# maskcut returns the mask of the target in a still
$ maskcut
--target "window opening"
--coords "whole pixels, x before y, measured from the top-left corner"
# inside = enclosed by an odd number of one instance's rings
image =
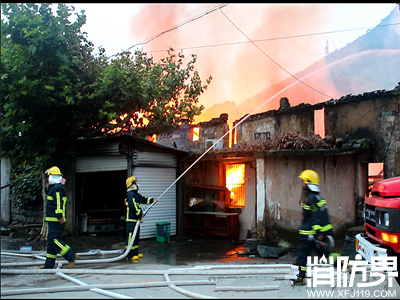
[[[243,208],[245,205],[245,164],[226,164],[226,186],[231,193],[231,203],[230,207]]]
[[[194,127],[193,130],[193,142],[198,141],[199,141],[200,137],[199,127]]]
[[[314,132],[317,136],[318,133],[321,137],[321,138],[325,138],[325,121],[324,108],[319,110],[314,110]]]

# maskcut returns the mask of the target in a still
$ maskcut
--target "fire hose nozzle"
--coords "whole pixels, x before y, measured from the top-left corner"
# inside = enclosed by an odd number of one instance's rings
[[[308,238],[309,241],[313,241],[315,242],[317,247],[324,248],[331,250],[333,250],[334,245],[334,241],[332,237],[329,235],[326,237],[327,241],[328,242],[324,242],[317,239],[312,235],[309,235]]]

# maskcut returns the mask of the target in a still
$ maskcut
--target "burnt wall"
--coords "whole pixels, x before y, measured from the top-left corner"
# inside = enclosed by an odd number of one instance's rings
[[[183,124],[179,129],[167,132],[157,134],[157,143],[176,148],[183,151],[194,152],[202,152],[206,150],[229,131],[229,127],[227,123],[228,118],[228,114],[221,114],[219,118],[214,118],[207,122],[202,122],[196,125]],[[227,134],[223,139],[214,146],[216,148],[227,148],[229,145],[229,135]],[[195,141],[193,139],[195,127],[199,129],[199,139]]]
[[[237,144],[243,143],[252,144],[258,140],[273,139],[284,133],[299,133],[305,135],[314,134],[314,110],[310,108],[310,105],[303,104],[295,107],[282,107],[278,110],[274,110],[250,116],[246,119],[237,121],[236,123],[242,122],[236,127],[237,139]]]
[[[363,97],[350,97],[347,101],[343,100],[339,103],[331,101],[325,107],[325,129],[326,135],[330,135],[336,138],[343,138],[345,142],[351,140],[363,138],[367,138],[372,141],[369,153],[368,161],[372,163],[381,162],[385,162],[385,177],[400,176],[400,130],[399,123],[400,117],[399,108],[400,98],[392,94],[381,97],[377,96],[370,99]]]

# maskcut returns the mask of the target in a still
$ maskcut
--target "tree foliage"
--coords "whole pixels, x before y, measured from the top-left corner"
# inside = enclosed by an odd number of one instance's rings
[[[200,114],[204,108],[202,105],[198,106],[200,96],[206,89],[212,78],[207,78],[206,85],[202,85],[200,77],[194,66],[197,59],[193,54],[192,59],[188,62],[186,68],[182,68],[184,56],[182,53],[174,54],[173,48],[169,48],[167,57],[156,63],[142,51],[135,51],[134,56],[129,52],[122,53],[106,67],[102,75],[98,77],[94,87],[96,91],[94,96],[103,99],[107,99],[107,103],[100,111],[101,116],[108,116],[105,120],[115,119],[119,120],[119,116],[126,114],[125,118],[114,124],[102,123],[100,127],[103,131],[111,130],[118,127],[128,131],[135,125],[137,134],[143,136],[177,127],[183,123],[192,123],[195,116]],[[144,124],[138,113],[144,117],[148,123]]]
[[[10,178],[12,189],[11,197],[13,202],[16,207],[21,208],[26,208],[30,205],[38,204],[42,199],[41,188],[42,190],[42,181],[43,173],[42,171],[43,165],[40,163],[31,164],[27,163],[23,164],[15,167],[11,173]]]
[[[1,38],[1,91],[2,155],[9,158],[15,163],[39,161],[47,165],[60,163],[70,141],[82,136],[87,137],[115,132],[116,127],[120,130],[129,130],[135,126],[137,135],[144,136],[175,127],[185,122],[190,123],[201,113],[203,106],[198,105],[199,97],[207,88],[211,81],[210,76],[204,85],[194,67],[196,55],[183,67],[183,53],[175,55],[173,49],[169,50],[166,58],[157,63],[143,51],[119,53],[112,61],[107,59],[104,48],[99,48],[99,53],[95,56],[93,45],[81,30],[86,21],[84,11],[73,14],[74,7],[59,3],[56,12],[52,12],[52,4],[44,3],[39,5],[32,3],[2,3]],[[149,121],[146,125],[143,121],[142,115]]]

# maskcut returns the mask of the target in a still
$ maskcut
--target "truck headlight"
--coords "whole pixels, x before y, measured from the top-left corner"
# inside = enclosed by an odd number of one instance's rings
[[[384,212],[383,215],[382,222],[385,227],[389,227],[389,214],[386,212]]]

